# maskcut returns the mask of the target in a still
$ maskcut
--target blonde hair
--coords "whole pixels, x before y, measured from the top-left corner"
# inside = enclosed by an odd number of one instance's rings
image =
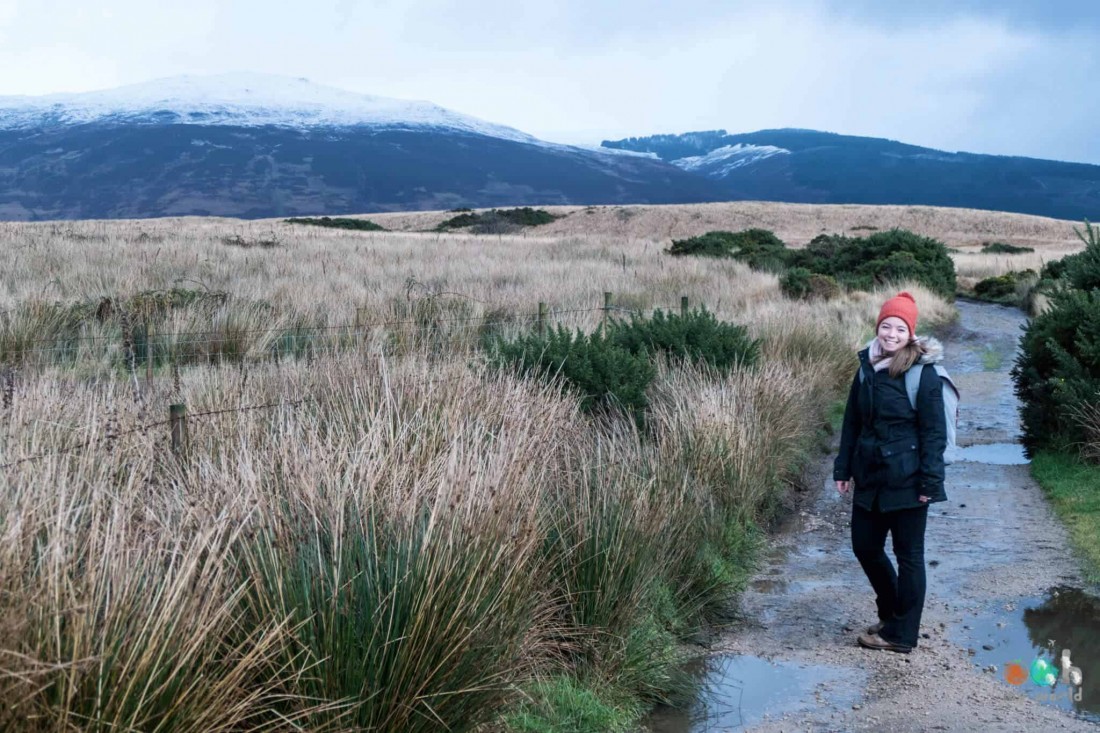
[[[891,377],[895,378],[903,374],[916,363],[919,358],[927,352],[923,343],[914,339],[901,348],[893,354],[893,360],[888,368],[888,372]],[[886,354],[882,354],[875,362],[881,361],[890,356]]]

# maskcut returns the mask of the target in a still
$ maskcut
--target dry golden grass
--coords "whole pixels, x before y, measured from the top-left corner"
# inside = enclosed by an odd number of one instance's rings
[[[785,300],[775,278],[733,262],[667,257],[655,240],[620,233],[487,237],[402,233],[356,233],[264,222],[185,220],[0,225],[0,336],[25,344],[75,326],[88,342],[64,368],[45,359],[20,373],[1,404],[0,464],[32,458],[0,469],[0,728],[13,731],[110,730],[438,730],[441,720],[456,731],[491,723],[518,683],[546,670],[585,670],[599,678],[632,675],[626,640],[649,616],[653,593],[663,589],[680,609],[704,604],[729,588],[722,571],[732,520],[748,521],[772,506],[821,425],[823,408],[852,376],[855,349],[868,337],[879,305],[896,287],[815,304]],[[568,392],[496,372],[477,360],[467,321],[499,316],[514,330],[527,329],[540,300],[558,312],[551,320],[590,330],[599,323],[605,290],[622,309],[678,308],[681,295],[763,338],[764,365],[722,376],[688,368],[662,369],[652,388],[652,422],[643,436],[629,420],[584,416]],[[159,373],[149,389],[119,369],[120,325],[93,315],[96,303],[174,288],[227,295],[172,309],[156,329],[183,339],[234,341],[240,360]],[[298,325],[350,327],[373,324],[333,353],[281,362],[261,359],[279,329]],[[180,461],[172,455],[162,421],[172,402],[186,402],[190,411],[231,410],[190,420],[190,450]],[[916,295],[923,325],[951,319],[954,309],[923,288],[901,284]],[[235,239],[279,241],[272,249],[227,245]],[[237,413],[235,407],[285,405]]]
[[[147,221],[0,224],[0,312],[21,309],[22,332],[13,336],[32,344],[56,326],[57,313],[34,304],[82,304],[93,309],[102,298],[122,299],[146,291],[188,290],[229,296],[222,307],[173,310],[158,332],[196,334],[205,339],[249,333],[246,349],[261,355],[279,330],[303,325],[327,328],[424,319],[426,302],[444,326],[467,319],[501,318],[517,328],[531,324],[540,301],[547,303],[554,322],[590,330],[602,319],[603,292],[611,292],[614,307],[628,310],[677,309],[684,295],[693,307],[703,305],[722,319],[790,328],[799,323],[838,322],[846,342],[856,343],[875,302],[889,293],[854,294],[824,305],[790,302],[781,296],[776,277],[732,261],[668,257],[654,240],[610,236],[476,236],[450,234],[364,233],[264,222],[206,219],[166,219]],[[87,318],[81,335],[117,343],[109,325]],[[223,241],[237,236],[246,241],[277,239],[281,245],[270,249],[233,247]],[[926,293],[928,304],[939,301]]]
[[[648,205],[580,207],[573,206],[545,207],[549,212],[566,217],[529,231],[529,236],[561,236],[612,237],[628,241],[643,240],[663,243],[716,230],[738,230],[757,227],[771,230],[791,246],[803,246],[820,233],[839,233],[859,236],[893,228],[907,229],[942,241],[950,247],[980,247],[984,242],[997,241],[1045,249],[1049,247],[1079,248],[1080,243],[1073,234],[1074,222],[1029,215],[947,207],[802,204],[742,201],[725,203],[656,206]],[[368,215],[370,219],[389,229],[406,231],[431,229],[455,214],[447,212],[411,212]]]

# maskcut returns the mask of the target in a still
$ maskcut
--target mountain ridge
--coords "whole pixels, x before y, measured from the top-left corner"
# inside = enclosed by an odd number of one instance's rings
[[[1070,219],[1095,218],[1100,212],[1100,165],[1055,161],[1027,157],[944,151],[893,140],[791,128],[731,134],[723,129],[603,141],[603,147],[649,153],[710,179],[731,198],[784,201],[798,203],[909,204],[1000,210]],[[768,147],[781,152],[732,166],[714,151],[738,149],[744,154],[757,152]]]
[[[427,102],[364,95],[293,78],[259,74],[172,77],[104,91],[34,97],[0,97],[0,219],[128,218],[196,214],[250,218],[521,205],[660,204],[746,200],[822,203],[930,205],[1019,212],[1066,219],[1100,218],[1100,166],[1021,157],[943,151],[886,139],[790,128],[731,134],[723,129],[605,141],[598,147],[559,144]]]

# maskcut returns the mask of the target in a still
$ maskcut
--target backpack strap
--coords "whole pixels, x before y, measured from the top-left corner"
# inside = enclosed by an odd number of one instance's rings
[[[923,364],[917,363],[905,373],[905,381],[906,389],[910,404],[914,412],[917,408],[917,397],[924,366]]]

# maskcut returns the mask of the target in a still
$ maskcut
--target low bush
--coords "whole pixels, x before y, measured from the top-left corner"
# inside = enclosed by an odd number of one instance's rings
[[[1040,270],[1039,277],[1045,291],[1049,292],[1060,287],[1068,287],[1085,290],[1100,287],[1100,228],[1085,221],[1083,230],[1075,229],[1075,234],[1087,246],[1084,251],[1046,262]]]
[[[544,336],[534,333],[521,336],[512,342],[494,338],[490,347],[491,360],[499,365],[512,367],[521,375],[551,380],[561,378],[569,388],[577,394],[582,408],[588,412],[616,406],[633,415],[638,422],[642,420],[647,401],[645,392],[655,372],[647,354],[632,352],[615,343],[601,329],[591,334],[568,330],[559,325]]]
[[[1044,281],[1056,281],[1064,277],[1066,271],[1067,261],[1071,261],[1077,255],[1069,255],[1062,258],[1048,261],[1044,263],[1040,270],[1040,278]]]
[[[1029,322],[1021,339],[1020,352],[1012,372],[1016,395],[1020,398],[1024,446],[1030,456],[1040,449],[1070,450],[1081,446],[1088,438],[1084,426],[1077,416],[1082,405],[1090,404],[1100,392],[1100,290],[1087,291],[1067,289],[1051,294],[1049,307]]]
[[[864,238],[851,238],[841,235],[818,235],[804,250],[791,251],[787,264],[793,267],[802,267],[814,273],[832,276],[841,285],[850,289],[869,290],[878,285],[909,280],[919,282],[946,298],[953,298],[956,287],[955,266],[944,243],[906,230],[895,229],[876,233]]]
[[[721,231],[712,231],[702,235],[682,240],[674,240],[666,252],[674,256],[682,256],[686,255],[716,257],[731,257],[744,262],[755,269],[777,272],[785,268],[788,251],[784,243],[771,231],[755,228],[737,232]]]
[[[1035,251],[1032,247],[1014,245],[1002,242],[986,242],[979,251],[983,254],[1016,254],[1031,253]]]
[[[793,299],[810,300],[827,300],[839,296],[841,292],[840,286],[834,276],[815,273],[803,267],[794,267],[787,271],[780,279],[780,287],[786,296]]]
[[[794,299],[808,299],[810,287],[809,282],[810,278],[813,274],[810,270],[804,267],[795,267],[788,270],[780,279],[780,287],[783,293],[788,297]]]
[[[482,342],[497,365],[510,365],[523,375],[544,378],[560,377],[579,394],[582,408],[590,412],[598,408],[617,404],[633,415],[642,424],[647,401],[645,392],[655,373],[652,358],[659,357],[668,361],[704,365],[724,374],[736,367],[756,364],[760,354],[760,343],[751,337],[743,326],[721,321],[703,307],[682,315],[655,310],[651,317],[632,316],[631,321],[613,319],[592,334],[568,331],[560,326],[545,335],[528,334],[509,342],[489,333]]]
[[[1020,342],[1020,351],[1012,372],[1016,395],[1020,398],[1024,446],[1030,457],[1045,448],[1057,451],[1078,450],[1087,454],[1094,438],[1090,410],[1100,393],[1100,229],[1085,221],[1084,230],[1074,230],[1086,246],[1084,251],[1064,258],[1058,281],[1060,286],[1049,291],[1047,308],[1029,321]],[[1051,262],[1043,270],[1049,273]]]
[[[1065,278],[1069,287],[1084,291],[1089,291],[1100,288],[1100,227],[1092,225],[1085,220],[1084,230],[1075,229],[1075,234],[1086,246],[1084,251],[1065,258]]]
[[[467,229],[475,233],[506,233],[528,227],[545,225],[559,218],[543,209],[536,209],[529,207],[510,209],[493,209],[487,212],[478,213],[468,210],[442,222],[436,228],[437,232],[458,229]]]
[[[739,232],[714,231],[684,240],[674,240],[666,252],[675,256],[689,255],[739,259],[754,269],[782,273],[785,277],[784,293],[796,298],[827,298],[839,293],[840,289],[870,290],[879,285],[908,281],[921,283],[944,297],[953,298],[956,286],[954,263],[945,245],[937,240],[900,229],[874,233],[866,237],[849,237],[842,235],[819,235],[803,250],[788,249],[770,230],[750,229]],[[818,278],[811,283],[812,274],[832,279]]]
[[[1031,269],[1022,271],[1013,271],[984,279],[975,284],[973,291],[975,297],[982,300],[1010,305],[1022,306],[1026,302],[1032,288],[1038,283],[1039,275]]]
[[[750,366],[756,363],[760,353],[758,341],[749,337],[746,327],[719,320],[703,307],[684,314],[666,313],[658,309],[649,318],[633,316],[630,321],[613,320],[606,330],[611,342],[633,354],[654,354],[676,361],[687,361],[693,364],[705,364],[724,374],[736,366]]]
[[[367,219],[359,219],[335,217],[335,218],[325,216],[318,218],[312,218],[306,217],[285,219],[286,223],[344,229],[358,231],[387,231],[385,228]]]

